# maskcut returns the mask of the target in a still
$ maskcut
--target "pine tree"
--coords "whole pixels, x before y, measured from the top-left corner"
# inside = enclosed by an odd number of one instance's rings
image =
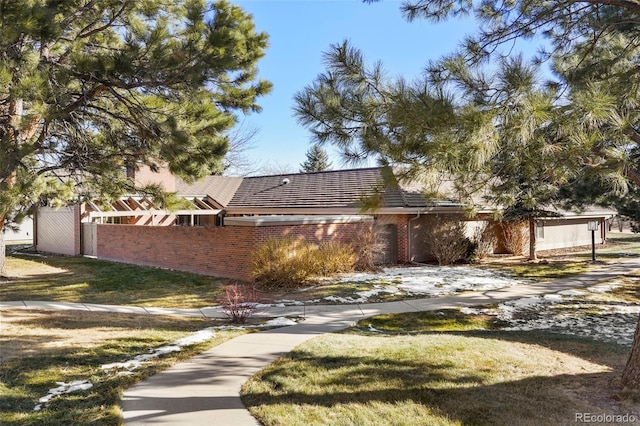
[[[328,156],[325,150],[322,149],[318,144],[314,144],[312,147],[307,150],[306,154],[306,158],[305,162],[301,163],[301,167],[300,172],[316,172],[328,170],[331,166],[331,164],[328,160]]]
[[[402,8],[409,20],[420,18],[436,22],[471,13],[481,22],[477,32],[466,39],[459,51],[429,64],[427,78],[411,85],[401,80],[386,80],[379,64],[367,68],[360,52],[346,43],[332,47],[325,57],[326,71],[297,95],[295,111],[300,123],[309,128],[318,142],[332,144],[341,149],[346,159],[374,157],[382,162],[405,165],[414,174],[428,172],[454,177],[454,187],[462,200],[480,188],[490,188],[488,198],[500,202],[507,214],[527,217],[532,233],[534,218],[543,213],[545,204],[575,196],[565,188],[588,175],[595,175],[606,191],[624,195],[630,185],[640,186],[640,167],[633,153],[640,145],[640,68],[636,65],[640,47],[640,6],[637,1],[615,0],[550,2],[539,0],[492,1],[472,2],[465,0],[414,0],[403,4]],[[553,61],[556,78],[546,84],[532,83],[525,66],[517,66],[500,47],[519,38],[530,39],[535,34],[542,34],[551,48],[536,59]],[[636,333],[631,356],[623,377],[623,386],[640,389],[640,334]],[[531,254],[535,255],[535,239],[532,239]]]
[[[0,228],[43,196],[64,201],[72,193],[85,198],[98,194],[114,196],[131,189],[121,170],[141,162],[155,168],[157,162],[167,163],[172,172],[188,179],[221,171],[228,144],[228,130],[234,126],[237,113],[260,111],[256,99],[270,90],[270,84],[257,78],[257,64],[267,46],[267,35],[256,31],[250,15],[224,0],[209,4],[202,0],[156,0],[140,1],[118,0],[71,0],[62,2],[11,0],[0,2],[0,169]],[[0,255],[0,273],[5,274],[4,251]]]

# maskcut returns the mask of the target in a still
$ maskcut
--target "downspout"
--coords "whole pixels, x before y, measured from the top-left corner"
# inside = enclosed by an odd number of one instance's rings
[[[412,260],[412,251],[411,253],[412,237],[411,232],[412,226],[411,226],[413,221],[419,219],[420,217],[420,213],[421,212],[417,211],[416,216],[410,219],[409,219],[408,223],[407,236],[408,241],[407,242],[407,252],[408,256],[407,258],[409,263],[417,263]]]

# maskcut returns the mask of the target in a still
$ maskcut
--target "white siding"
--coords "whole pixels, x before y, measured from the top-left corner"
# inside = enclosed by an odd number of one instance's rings
[[[544,221],[544,239],[538,239],[536,242],[536,250],[545,250],[570,247],[591,245],[591,233],[588,229],[587,223],[589,219],[555,219]],[[595,243],[598,244],[602,243],[601,233],[602,223],[595,233]]]
[[[44,252],[68,255],[76,255],[75,242],[74,211],[73,207],[63,207],[56,209],[48,207],[40,207],[37,212],[37,237],[36,250]]]

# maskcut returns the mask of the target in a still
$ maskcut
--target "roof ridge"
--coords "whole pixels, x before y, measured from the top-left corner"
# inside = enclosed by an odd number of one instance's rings
[[[249,176],[243,178],[245,179],[261,178],[274,177],[289,176],[312,175],[325,174],[345,172],[362,171],[379,170],[384,168],[384,166],[373,166],[375,167],[357,168],[346,169],[328,170],[312,172],[304,172],[282,173],[269,175]]]

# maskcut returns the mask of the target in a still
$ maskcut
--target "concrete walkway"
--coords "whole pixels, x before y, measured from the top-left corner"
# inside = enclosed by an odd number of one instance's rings
[[[244,407],[239,396],[241,386],[251,376],[300,344],[319,335],[345,329],[361,319],[380,314],[424,311],[495,303],[525,297],[554,293],[569,289],[589,286],[627,274],[640,268],[640,258],[634,258],[617,264],[605,265],[599,269],[575,276],[549,282],[435,298],[357,305],[333,305],[291,306],[263,310],[259,315],[268,316],[304,316],[305,320],[297,325],[239,336],[197,356],[174,366],[125,391],[121,405],[126,425],[260,425]],[[216,317],[220,315],[219,310],[181,310],[44,302],[0,302],[0,309],[14,308],[35,309],[77,309],[81,310]]]

